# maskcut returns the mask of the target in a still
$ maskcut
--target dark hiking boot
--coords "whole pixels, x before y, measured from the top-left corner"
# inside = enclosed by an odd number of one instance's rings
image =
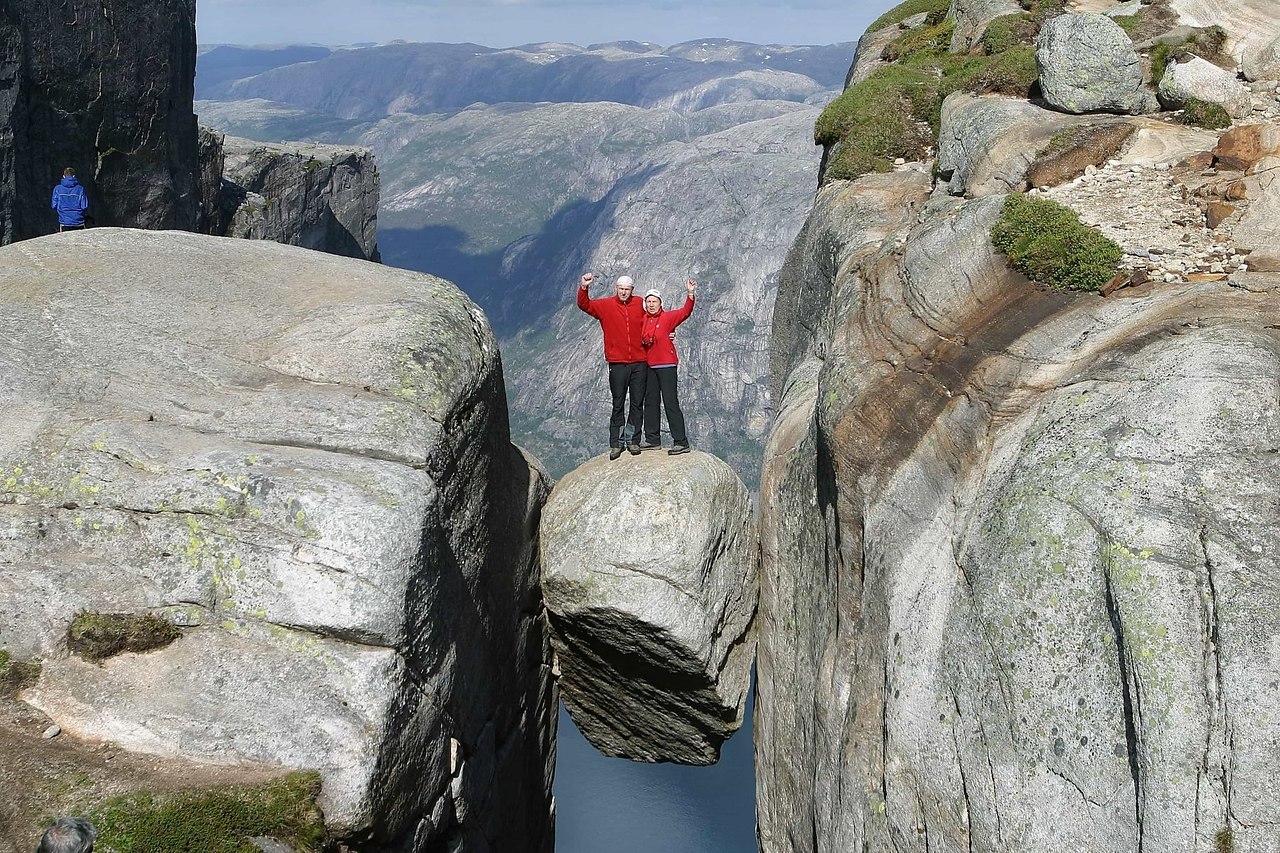
[[[634,443],[627,446],[627,450],[630,454],[634,456],[638,456],[641,452],[641,447],[637,444]]]
[[[623,449],[622,447],[611,447],[609,453],[609,458],[611,461],[616,460],[621,456]]]
[[[661,444],[657,442],[646,442],[640,445],[640,450],[643,451],[661,449]]]
[[[668,450],[668,455],[679,455],[688,453],[692,450],[689,445],[677,445]]]

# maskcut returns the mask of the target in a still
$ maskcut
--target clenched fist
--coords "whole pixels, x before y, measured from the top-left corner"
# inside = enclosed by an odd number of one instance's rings
[[[580,288],[584,290],[588,289],[595,278],[593,273],[589,272],[581,276],[580,283]]]

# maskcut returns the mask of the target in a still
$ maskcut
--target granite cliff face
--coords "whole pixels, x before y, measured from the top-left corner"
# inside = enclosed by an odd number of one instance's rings
[[[209,766],[249,764],[320,771],[320,801],[330,833],[354,850],[551,850],[555,699],[538,585],[536,519],[549,485],[539,466],[510,443],[498,345],[481,311],[456,288],[438,279],[272,243],[121,229],[94,229],[21,242],[2,250],[0,328],[9,344],[0,355],[0,643],[6,660],[43,660],[38,678],[18,695],[77,741],[111,741],[114,749]],[[80,612],[159,616],[181,627],[181,637],[163,648],[92,662],[69,650],[68,627]],[[2,827],[19,849],[32,849],[41,811]],[[49,784],[41,764],[22,789]],[[65,797],[78,783],[62,780],[49,796]]]
[[[7,82],[0,100],[0,194],[0,244],[57,231],[57,220],[48,207],[50,192],[66,165],[75,168],[91,199],[91,213],[99,225],[192,230],[197,227],[197,129],[193,106],[195,62],[195,0],[170,0],[109,6],[85,0],[5,0],[0,6],[0,76]]]
[[[206,232],[221,236],[272,241],[344,256],[378,261],[377,228],[379,177],[372,153],[364,149],[309,143],[271,144],[224,136],[207,130],[202,133],[218,137],[210,142],[206,160],[222,163],[213,215]]]
[[[1280,674],[1274,653],[1280,544],[1270,519],[1280,497],[1279,316],[1270,246],[1280,239],[1273,211],[1275,80],[1254,87],[1248,127],[1230,134],[1183,127],[1174,116],[1088,118],[1101,132],[1071,137],[1072,116],[1001,98],[952,94],[942,112],[943,179],[925,162],[825,185],[783,271],[774,318],[772,373],[778,408],[761,479],[762,577],[756,719],[759,835],[762,851],[778,851],[1274,851],[1277,837]],[[1059,200],[1120,244],[1125,254],[1107,297],[1038,286],[1011,268],[989,239],[1007,195],[1057,158],[1064,168],[1036,182],[1035,195]]]

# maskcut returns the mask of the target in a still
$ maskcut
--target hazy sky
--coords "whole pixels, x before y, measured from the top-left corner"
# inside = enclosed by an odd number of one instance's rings
[[[899,0],[700,0],[696,2],[599,0],[197,0],[197,36],[201,44],[222,43],[255,44],[303,43],[344,44],[393,40],[467,42],[502,47],[537,41],[561,41],[581,44],[628,39],[668,45],[701,37],[722,37],[759,43],[822,44],[857,40],[868,23]]]

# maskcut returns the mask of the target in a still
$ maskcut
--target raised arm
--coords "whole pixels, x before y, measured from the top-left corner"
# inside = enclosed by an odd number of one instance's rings
[[[589,272],[581,277],[577,291],[577,305],[581,310],[598,319],[599,315],[595,308],[591,303],[589,296],[589,291],[590,285],[594,279],[594,274]]]
[[[695,301],[696,283],[693,279],[689,279],[686,284],[687,295],[685,301],[681,307],[672,311],[674,321],[674,325],[678,325],[688,319],[694,307]]]

